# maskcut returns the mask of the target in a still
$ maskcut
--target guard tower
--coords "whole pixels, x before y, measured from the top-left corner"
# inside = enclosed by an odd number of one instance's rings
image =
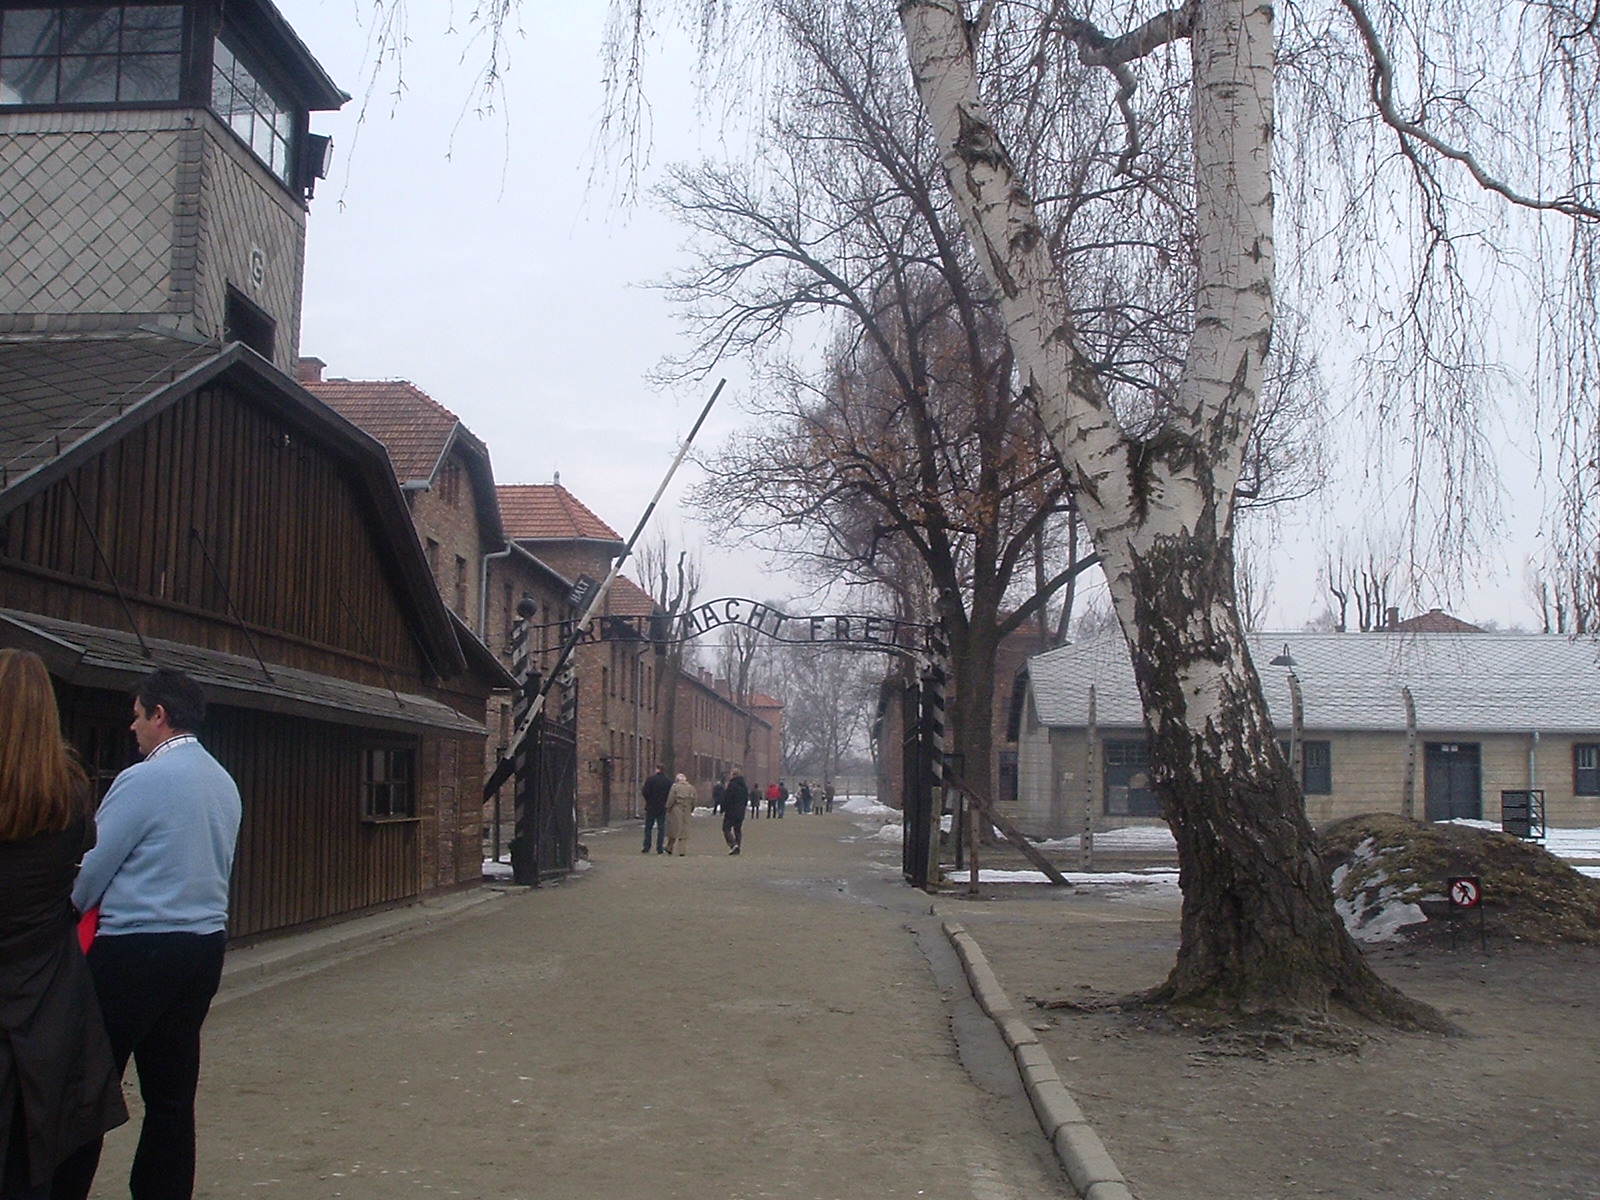
[[[0,339],[46,335],[161,335],[206,345],[240,341],[292,378],[297,363],[307,204],[316,180],[326,175],[330,142],[310,131],[310,113],[339,109],[349,98],[330,79],[269,0],[186,0],[181,3],[119,4],[0,0],[0,311]]]

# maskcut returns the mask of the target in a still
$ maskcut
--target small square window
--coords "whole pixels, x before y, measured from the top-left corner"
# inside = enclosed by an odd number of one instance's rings
[[[364,796],[363,815],[366,820],[377,821],[415,818],[416,814],[416,751],[411,748],[389,747],[369,747],[364,753]]]

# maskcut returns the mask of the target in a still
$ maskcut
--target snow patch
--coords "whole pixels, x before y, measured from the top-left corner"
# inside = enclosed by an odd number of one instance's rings
[[[1402,940],[1404,928],[1427,920],[1416,901],[1422,897],[1407,894],[1391,882],[1382,860],[1396,853],[1396,849],[1376,850],[1376,839],[1369,837],[1357,846],[1349,862],[1335,869],[1332,880],[1336,909],[1351,936],[1362,943],[1376,943]]]

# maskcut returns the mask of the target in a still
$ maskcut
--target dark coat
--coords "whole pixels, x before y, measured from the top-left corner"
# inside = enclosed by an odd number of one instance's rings
[[[741,820],[745,817],[749,799],[748,786],[742,776],[734,775],[725,787],[722,803],[724,814],[736,820]]]
[[[640,790],[645,801],[647,816],[665,817],[668,797],[672,786],[672,779],[663,771],[659,771],[646,778]]]
[[[0,843],[0,1050],[0,1164],[8,1160],[17,1104],[23,1105],[31,1183],[41,1184],[70,1152],[129,1119],[90,975],[79,945],[70,894],[81,856],[94,842],[92,823],[82,819],[67,831]]]

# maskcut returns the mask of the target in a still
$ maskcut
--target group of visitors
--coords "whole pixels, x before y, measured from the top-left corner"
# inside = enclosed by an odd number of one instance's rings
[[[42,660],[28,651],[0,649],[0,936],[0,1197],[4,1200],[84,1200],[93,1184],[105,1133],[129,1120],[120,1084],[129,1057],[136,1063],[145,1113],[128,1185],[133,1200],[192,1197],[195,1173],[195,1100],[200,1066],[200,1031],[222,976],[229,881],[242,811],[237,786],[194,735],[205,719],[205,700],[197,684],[179,671],[156,670],[133,689],[131,728],[143,759],[117,775],[96,812],[90,779],[63,735],[54,691]]]
[[[651,852],[653,835],[655,853],[685,855],[691,818],[698,796],[695,788],[680,772],[674,781],[660,764],[640,788],[646,806],[642,854]],[[711,789],[712,813],[722,813],[722,831],[730,856],[742,853],[742,830],[746,818],[759,819],[764,799],[768,817],[783,818],[791,794],[782,779],[763,788],[748,783],[740,770],[734,768],[726,781],[717,780]],[[822,786],[819,796],[809,781],[802,784],[796,796],[796,812],[806,814],[832,811],[835,791],[831,781]]]

